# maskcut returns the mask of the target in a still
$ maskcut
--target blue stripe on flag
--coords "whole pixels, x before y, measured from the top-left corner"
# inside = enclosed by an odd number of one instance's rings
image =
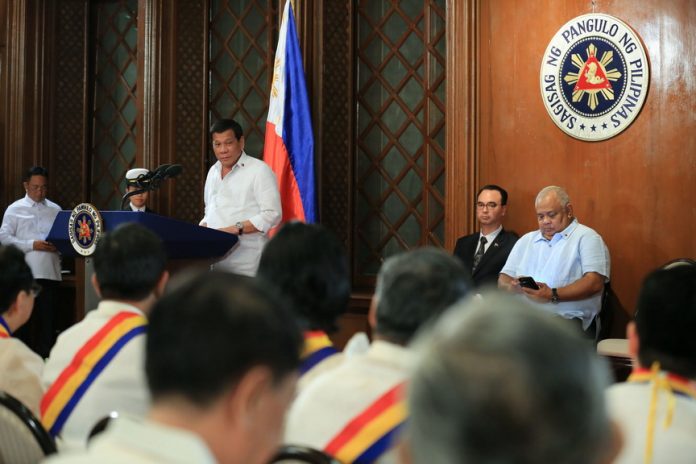
[[[314,159],[314,141],[311,116],[305,81],[302,59],[292,6],[289,7],[286,44],[286,83],[282,135],[299,189],[305,215],[305,223],[317,223]]]

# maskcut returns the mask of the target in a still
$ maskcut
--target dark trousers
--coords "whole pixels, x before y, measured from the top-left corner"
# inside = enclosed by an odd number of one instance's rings
[[[42,287],[41,292],[34,302],[33,310],[30,318],[26,324],[18,330],[14,335],[21,340],[34,351],[43,358],[47,358],[56,339],[56,314],[57,308],[55,304],[55,298],[56,292],[59,282],[45,279],[37,279],[37,281]]]
[[[596,338],[596,316],[592,321],[587,330],[583,330],[582,326],[583,320],[577,318],[569,319],[568,322],[572,324],[575,328],[581,335],[594,343]]]

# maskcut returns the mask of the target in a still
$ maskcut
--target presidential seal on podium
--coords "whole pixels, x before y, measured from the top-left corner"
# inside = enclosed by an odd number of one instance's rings
[[[82,256],[89,256],[93,254],[97,244],[103,233],[103,222],[100,214],[96,207],[89,203],[80,203],[73,209],[68,221],[68,234],[70,242],[75,251]]]

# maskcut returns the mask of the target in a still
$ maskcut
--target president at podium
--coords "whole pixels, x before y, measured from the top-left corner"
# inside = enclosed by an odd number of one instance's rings
[[[229,119],[221,119],[211,127],[212,145],[217,161],[210,169],[207,176],[204,193],[205,207],[205,215],[199,225],[213,228],[236,235],[239,241],[222,260],[214,264],[214,268],[240,274],[252,276],[256,274],[262,250],[268,240],[268,231],[279,223],[281,218],[281,202],[275,175],[267,164],[246,154],[244,150],[244,138],[242,128],[237,122]]]

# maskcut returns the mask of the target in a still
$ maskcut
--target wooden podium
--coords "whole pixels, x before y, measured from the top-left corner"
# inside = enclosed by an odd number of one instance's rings
[[[168,268],[172,273],[183,268],[206,266],[225,255],[237,242],[238,238],[234,235],[167,217],[149,213],[122,211],[101,211],[104,234],[124,223],[134,222],[140,224],[156,233],[162,239],[168,258]],[[54,244],[63,256],[75,258],[75,270],[73,275],[65,276],[65,288],[74,285],[75,290],[74,319],[73,323],[83,319],[86,310],[95,309],[99,300],[90,282],[93,269],[91,257],[78,254],[71,244],[69,237],[69,221],[72,211],[60,211],[54,222],[46,240]]]

